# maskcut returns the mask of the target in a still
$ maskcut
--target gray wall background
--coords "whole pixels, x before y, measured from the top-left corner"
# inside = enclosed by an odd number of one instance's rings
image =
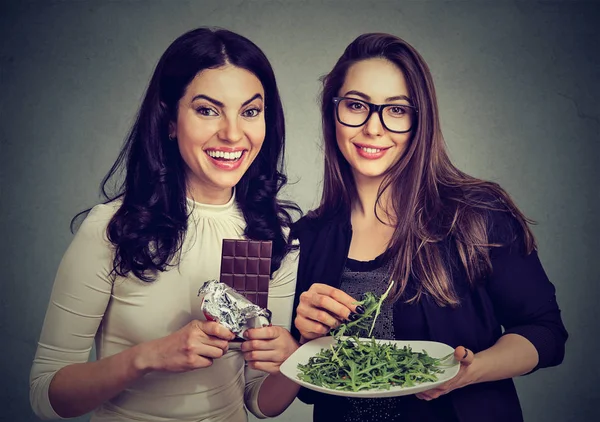
[[[444,131],[451,155],[460,168],[476,176],[498,182],[509,191],[526,214],[540,223],[534,228],[544,266],[555,285],[570,336],[564,365],[516,380],[527,421],[600,421],[598,326],[600,209],[599,205],[600,63],[600,7],[596,2],[434,1],[252,1],[28,1],[3,3],[0,7],[0,264],[0,421],[35,421],[28,402],[28,374],[57,266],[71,239],[69,220],[77,211],[98,202],[98,184],[117,155],[158,58],[172,40],[185,31],[201,25],[222,26],[249,37],[264,50],[275,68],[286,112],[288,136],[287,167],[292,184],[284,191],[307,211],[317,203],[321,177],[320,123],[317,102],[320,76],[329,71],[344,48],[357,34],[374,31],[389,32],[405,38],[421,52],[432,70],[437,87]],[[310,408],[297,401],[278,421],[309,421]]]

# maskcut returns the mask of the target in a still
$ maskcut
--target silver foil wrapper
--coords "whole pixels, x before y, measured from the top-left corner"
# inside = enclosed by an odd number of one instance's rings
[[[216,321],[223,325],[241,338],[245,330],[251,328],[258,328],[270,325],[271,314],[269,310],[259,307],[229,286],[216,280],[210,280],[202,286],[197,295],[202,298],[201,305],[201,309],[207,319]]]

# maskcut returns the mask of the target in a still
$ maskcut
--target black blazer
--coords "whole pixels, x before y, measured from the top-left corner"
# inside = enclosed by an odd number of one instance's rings
[[[490,249],[493,273],[474,288],[470,286],[457,254],[457,250],[450,238],[440,243],[450,268],[453,285],[462,303],[456,308],[440,307],[426,295],[416,304],[407,304],[400,300],[393,305],[394,331],[397,340],[426,340],[443,342],[453,347],[463,345],[476,353],[492,346],[503,333],[516,333],[528,339],[538,349],[539,363],[532,372],[540,368],[557,365],[563,361],[567,333],[563,325],[553,286],[546,276],[536,252],[526,255],[521,251],[522,237],[518,236],[518,223],[507,213],[485,211],[490,242],[499,243],[506,246]],[[291,234],[300,240],[300,256],[293,319],[302,292],[308,290],[311,284],[318,282],[339,287],[352,235],[349,213],[343,212],[333,217],[315,218],[309,215],[296,222]],[[444,399],[455,413],[442,420],[468,422],[503,422],[524,420],[512,378],[499,381],[470,385],[449,393]],[[303,388],[298,397],[306,403],[315,405],[315,421],[335,419],[335,411],[328,412],[334,397]],[[438,399],[426,402],[412,397],[414,406],[435,407]],[[301,336],[293,325],[292,333],[297,339]],[[424,420],[415,410],[414,420]],[[402,416],[401,421],[408,422],[414,419]]]

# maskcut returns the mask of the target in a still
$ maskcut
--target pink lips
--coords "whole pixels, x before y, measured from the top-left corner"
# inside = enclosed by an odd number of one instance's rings
[[[353,144],[356,148],[359,155],[364,158],[373,160],[378,159],[384,156],[387,151],[390,147],[383,148],[370,145],[358,144]],[[373,150],[378,150],[378,152],[369,152],[365,150],[365,148]]]
[[[216,167],[222,170],[231,171],[238,169],[241,165],[246,155],[247,150],[239,148],[221,147],[217,148],[212,148],[205,150],[210,162]],[[240,158],[236,160],[223,160],[216,158],[212,157],[207,153],[211,151],[227,153],[243,152]]]

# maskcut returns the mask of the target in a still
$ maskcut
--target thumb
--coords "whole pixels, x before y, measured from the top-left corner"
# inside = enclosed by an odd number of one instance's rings
[[[192,329],[196,329],[199,330],[204,331],[204,326],[206,322],[207,321],[203,321],[195,319],[190,322],[189,325]]]
[[[474,358],[474,353],[470,350],[466,348],[463,346],[458,346],[455,350],[454,355],[455,359],[464,365],[469,365],[473,362]]]

